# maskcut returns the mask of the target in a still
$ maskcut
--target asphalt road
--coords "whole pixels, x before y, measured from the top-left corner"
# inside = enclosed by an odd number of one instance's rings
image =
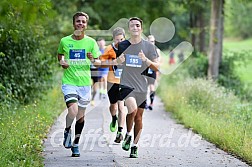
[[[107,98],[101,100],[97,99],[95,106],[91,106],[87,107],[85,125],[80,142],[81,157],[71,157],[71,149],[65,149],[62,145],[66,111],[61,114],[52,127],[48,136],[44,143],[44,150],[43,154],[45,159],[44,163],[46,167],[61,167],[65,166],[69,167],[73,166],[75,167],[92,166],[101,167],[106,166],[110,167],[119,166],[137,166],[141,167],[145,166],[150,167],[157,166],[178,167],[176,166],[187,167],[240,167],[248,167],[245,163],[221,150],[215,147],[215,145],[204,140],[200,135],[193,133],[191,129],[185,129],[183,125],[177,124],[175,120],[171,118],[170,113],[165,112],[162,102],[157,97],[155,100],[154,110],[145,110],[143,118],[143,131],[139,143],[138,158],[134,159],[128,157],[131,152],[122,150],[121,145],[113,142],[116,136],[116,132],[113,133],[109,131],[109,126],[111,119],[108,108],[109,103]]]

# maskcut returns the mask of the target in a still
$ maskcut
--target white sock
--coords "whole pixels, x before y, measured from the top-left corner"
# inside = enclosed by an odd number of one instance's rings
[[[79,145],[80,144],[75,144],[74,142],[73,147],[78,147]]]
[[[132,146],[133,148],[134,146],[138,147],[138,144],[133,143]]]

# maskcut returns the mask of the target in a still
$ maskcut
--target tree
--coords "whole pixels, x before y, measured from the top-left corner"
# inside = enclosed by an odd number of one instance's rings
[[[199,1],[197,0],[189,0],[191,1],[185,0],[180,0],[176,2],[179,3],[183,5],[186,10],[186,12],[189,16],[188,23],[189,21],[190,33],[190,41],[192,45],[193,45],[195,50],[201,52],[205,53],[207,48],[206,46],[207,42],[206,35],[207,35],[208,25],[206,24],[209,20],[209,11],[210,1],[208,0]]]
[[[252,37],[252,29],[250,28],[252,24],[252,20],[250,16],[252,8],[252,1],[246,0],[229,0],[225,2],[225,36],[228,37],[236,37],[244,39]]]
[[[224,0],[212,0],[211,6],[211,10],[210,29],[210,40],[209,45],[208,64],[208,78],[211,79],[215,80],[218,79],[219,71],[219,65],[221,61],[222,57],[222,48],[223,34],[223,30],[224,24],[223,26],[224,20]]]

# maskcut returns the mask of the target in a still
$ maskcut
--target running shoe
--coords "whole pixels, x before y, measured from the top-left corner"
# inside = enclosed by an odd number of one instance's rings
[[[71,136],[71,131],[70,129],[68,133],[65,129],[64,133],[64,137],[63,144],[65,148],[71,148],[72,147]]]
[[[128,151],[130,147],[131,141],[131,136],[126,134],[125,137],[125,138],[122,144],[122,149],[126,151]]]
[[[72,146],[71,149],[72,153],[72,157],[80,157],[79,147],[77,146]]]
[[[123,137],[122,132],[117,132],[116,139],[115,138],[114,142],[119,143],[123,140]]]
[[[110,131],[112,132],[116,132],[114,131],[118,128],[117,127],[116,121],[112,120],[112,122],[110,124]]]
[[[138,148],[135,146],[131,147],[130,159],[131,158],[138,158]]]

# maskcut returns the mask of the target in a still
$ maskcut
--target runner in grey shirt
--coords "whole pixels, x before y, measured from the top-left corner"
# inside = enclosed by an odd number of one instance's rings
[[[134,17],[129,19],[128,26],[130,35],[130,39],[119,43],[117,52],[116,53],[118,58],[115,60],[119,67],[123,69],[122,71],[120,83],[120,95],[119,100],[124,101],[127,108],[128,112],[126,119],[127,131],[122,147],[124,150],[128,151],[131,146],[131,150],[130,157],[133,158],[138,158],[138,146],[137,144],[141,134],[143,124],[142,123],[142,117],[144,110],[146,102],[147,89],[148,87],[146,77],[149,68],[157,72],[159,66],[158,57],[155,46],[149,42],[142,39],[141,35],[143,31],[142,24],[142,20],[136,17]],[[131,143],[131,132],[134,124],[134,140],[132,146]]]
[[[134,92],[147,93],[147,89],[148,85],[146,79],[148,65],[139,58],[138,55],[142,51],[146,57],[150,60],[154,60],[158,55],[156,51],[156,48],[151,43],[147,41],[142,39],[139,43],[130,45],[124,52],[125,58],[125,62],[123,62],[123,66],[122,67],[123,71],[121,76],[121,80],[120,84],[134,89]],[[119,48],[120,50],[120,44],[119,46],[118,50]]]

